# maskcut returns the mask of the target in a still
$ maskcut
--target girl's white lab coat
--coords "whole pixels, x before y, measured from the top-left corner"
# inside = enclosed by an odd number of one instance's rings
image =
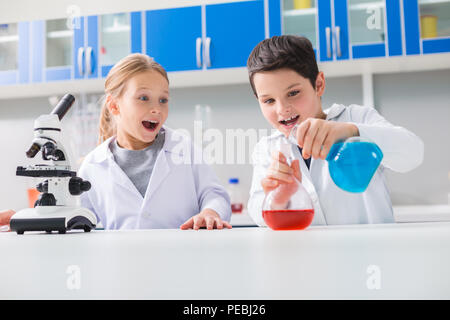
[[[188,137],[164,126],[165,132],[165,142],[157,157],[144,199],[128,177],[117,164],[109,147],[110,143],[114,137],[109,138],[86,156],[79,170],[79,176],[91,182],[91,189],[81,195],[81,205],[91,210],[95,213],[105,229],[120,229],[179,228],[184,222],[204,209],[209,208],[215,210],[223,220],[229,221],[231,216],[230,199],[225,189],[220,185],[214,172],[202,159],[201,151],[195,148]]]
[[[344,191],[335,185],[330,176],[328,169],[328,161],[319,159],[311,159],[309,171],[304,161],[297,146],[292,144],[293,157],[300,160],[300,167],[302,175],[302,182],[313,201],[315,213],[312,225],[358,224],[373,223],[389,223],[394,222],[392,206],[383,171],[387,168],[397,172],[407,172],[417,167],[423,161],[424,145],[420,138],[404,128],[393,125],[386,120],[373,108],[354,105],[346,106],[335,104],[330,108],[324,111],[327,115],[326,119],[330,121],[347,122],[353,123],[358,127],[360,136],[369,138],[379,146],[384,155],[381,164],[372,179],[367,189],[362,193],[352,193]],[[273,135],[261,139],[255,147],[252,158],[254,168],[248,208],[249,214],[258,225],[265,226],[262,216],[262,203],[265,195],[261,186],[261,180],[266,176],[266,172],[271,162],[271,152],[279,149],[284,134],[277,130]]]

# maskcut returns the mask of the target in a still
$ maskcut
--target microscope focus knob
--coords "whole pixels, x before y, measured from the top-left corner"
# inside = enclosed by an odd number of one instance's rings
[[[91,183],[88,181],[83,181],[81,184],[81,189],[83,192],[88,191],[91,189]]]
[[[85,181],[81,178],[79,177],[72,177],[69,182],[69,191],[71,195],[80,195],[84,192],[90,190],[91,186],[91,185],[89,181]]]

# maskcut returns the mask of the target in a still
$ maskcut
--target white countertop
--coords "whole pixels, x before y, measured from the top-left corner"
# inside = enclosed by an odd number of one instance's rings
[[[389,299],[396,298],[433,299],[450,299],[450,222],[431,222],[427,223],[404,223],[380,225],[363,225],[311,227],[304,231],[273,231],[267,228],[236,228],[229,230],[187,230],[93,231],[89,233],[56,234],[28,233],[20,236],[10,232],[0,233],[0,275],[0,299],[236,299]],[[74,282],[79,284],[79,289],[73,287]]]

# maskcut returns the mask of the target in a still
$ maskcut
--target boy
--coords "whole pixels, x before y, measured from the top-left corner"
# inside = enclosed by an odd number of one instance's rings
[[[260,140],[255,147],[252,158],[254,169],[248,209],[250,216],[260,226],[265,225],[262,215],[262,203],[266,194],[281,184],[284,190],[282,198],[275,199],[277,207],[283,206],[288,209],[287,199],[294,193],[289,185],[296,178],[300,180],[310,195],[314,205],[315,216],[312,225],[358,224],[367,223],[394,223],[392,207],[383,172],[385,168],[400,172],[407,172],[420,165],[423,159],[424,146],[420,138],[404,128],[393,125],[386,120],[373,108],[354,105],[346,106],[336,103],[326,110],[322,109],[321,97],[325,89],[325,78],[323,72],[319,72],[313,49],[309,40],[303,37],[284,35],[264,40],[254,48],[248,59],[247,65],[250,83],[265,118],[276,129],[275,133]],[[326,157],[333,143],[354,136],[370,139],[378,145],[384,154],[383,159],[365,192],[361,193],[349,193],[338,188],[330,177]],[[284,136],[288,136],[294,124],[299,124],[297,135],[298,146],[292,145],[292,152],[296,159],[289,167],[283,154],[279,152],[279,146]]]

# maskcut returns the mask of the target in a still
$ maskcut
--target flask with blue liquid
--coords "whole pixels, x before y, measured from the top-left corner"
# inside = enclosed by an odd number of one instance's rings
[[[382,160],[383,154],[380,148],[373,142],[368,139],[359,137],[351,137],[344,141],[340,141],[333,144],[327,156],[328,166],[330,175],[334,183],[340,188],[346,191],[355,193],[364,192],[367,188],[371,180]],[[289,140],[293,143],[297,144],[296,133],[298,125],[295,125],[290,133]]]

